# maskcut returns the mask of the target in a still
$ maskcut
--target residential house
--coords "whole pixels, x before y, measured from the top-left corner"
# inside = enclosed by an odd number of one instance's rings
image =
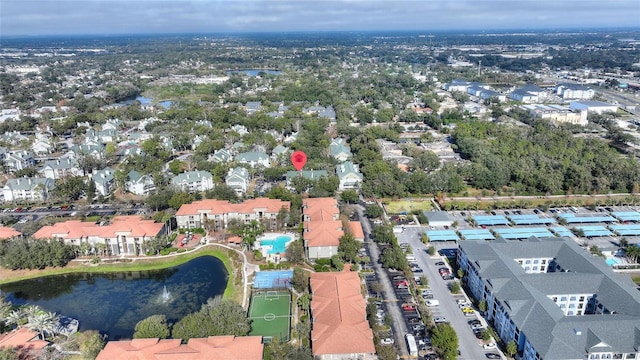
[[[602,258],[594,257],[569,238],[531,238],[520,241],[499,239],[492,241],[464,241],[459,243],[457,262],[464,273],[470,293],[477,302],[486,304],[486,317],[504,343],[516,342],[519,359],[528,360],[551,359],[565,360],[582,359],[638,359],[640,355],[640,293],[628,276],[614,273]]]
[[[273,148],[271,158],[274,162],[276,162],[280,163],[281,161],[288,160],[290,150],[289,148],[282,145],[277,145],[277,146]]]
[[[239,124],[237,125],[233,125],[230,129],[230,131],[233,131],[237,133],[241,136],[243,136],[249,134],[249,132],[245,126],[243,125],[239,125]]]
[[[561,83],[556,86],[555,90],[556,94],[564,99],[580,99],[587,100],[592,99],[595,95],[595,91],[588,87],[580,84],[566,83]]]
[[[350,161],[346,161],[336,166],[336,173],[339,179],[339,185],[338,190],[343,191],[349,189],[358,189],[363,180],[363,175],[360,173],[358,164],[354,164]]]
[[[337,202],[334,198],[312,198],[303,200],[303,242],[307,259],[314,260],[321,258],[330,258],[338,253],[338,248],[340,239],[344,234],[341,221],[339,221],[339,210]]]
[[[30,140],[27,136],[23,135],[19,132],[19,131],[15,130],[13,131],[9,131],[4,133],[0,135],[0,141],[11,144],[12,145],[17,145],[21,143],[22,142],[26,142]]]
[[[46,178],[55,180],[64,178],[69,177],[79,176],[83,176],[84,174],[81,168],[79,167],[78,162],[75,158],[60,158],[58,159],[45,161],[43,168],[39,172]]]
[[[290,190],[293,189],[292,182],[296,177],[302,177],[309,180],[318,181],[322,177],[328,177],[328,172],[325,170],[304,170],[300,171],[287,171],[285,175],[286,183],[285,187]]]
[[[117,131],[122,128],[123,124],[122,120],[116,119],[108,119],[101,127],[103,131],[106,130],[110,130]]]
[[[372,330],[369,325],[366,314],[366,302],[361,293],[361,281],[358,272],[350,271],[350,266],[346,266],[342,272],[328,272],[312,273],[310,279],[312,298],[310,305],[310,314],[312,319],[311,344],[313,357],[320,360],[347,360],[351,359],[372,360],[377,359]]]
[[[125,188],[130,192],[137,195],[150,195],[148,194],[156,189],[156,188],[154,179],[152,175],[144,175],[132,169],[127,175],[127,179],[125,184]]]
[[[262,198],[250,199],[238,204],[234,204],[227,201],[211,199],[196,201],[190,204],[182,205],[176,214],[176,220],[179,228],[199,228],[204,226],[206,222],[211,221],[211,225],[216,229],[226,229],[228,222],[232,219],[236,219],[248,224],[253,220],[259,221],[267,226],[268,228],[275,229],[278,221],[277,217],[282,209],[289,211],[290,207],[290,203],[276,199]]]
[[[3,189],[3,193],[5,202],[16,201],[42,201],[47,199],[49,193],[55,188],[55,184],[54,180],[47,178],[29,178],[25,177],[23,178],[18,178],[8,179]]]
[[[247,114],[251,115],[257,112],[262,110],[262,106],[260,101],[255,101],[253,102],[247,102],[245,106],[245,110],[247,113]]]
[[[95,221],[85,222],[77,220],[70,220],[43,227],[33,235],[33,239],[56,239],[70,245],[79,245],[86,242],[95,248],[99,244],[105,244],[109,252],[113,255],[138,255],[143,253],[143,243],[165,233],[165,223],[156,223],[152,220],[144,220],[141,216],[133,215],[131,216],[115,216],[110,223],[99,225]]]
[[[101,195],[105,196],[111,193],[114,188],[115,184],[115,179],[114,177],[115,171],[108,167],[98,171],[94,171],[91,178],[95,185],[96,191]]]
[[[234,190],[238,196],[243,196],[246,192],[250,181],[250,177],[249,173],[247,169],[243,167],[235,167],[237,168],[230,169],[225,180],[226,185]]]
[[[232,161],[233,160],[233,156],[231,152],[229,150],[225,149],[220,149],[214,151],[213,155],[211,155],[209,160],[218,163],[227,163]]]
[[[21,236],[23,234],[22,233],[10,227],[0,226],[0,240],[6,240]]]
[[[97,159],[102,159],[104,156],[105,146],[102,144],[95,144],[91,145],[87,144],[82,144],[80,145],[76,145],[72,146],[69,150],[68,156],[75,158],[79,158],[83,156],[91,156]]]
[[[270,167],[270,157],[264,152],[260,152],[253,151],[240,153],[234,158],[237,162],[248,165],[252,168],[259,166]]]
[[[331,141],[330,146],[330,151],[332,156],[336,159],[341,162],[345,161],[351,158],[352,154],[349,147],[344,139],[340,138],[336,138]]]
[[[11,173],[31,167],[35,166],[35,161],[34,157],[32,153],[24,150],[18,150],[16,151],[11,151],[5,156],[4,161],[4,168],[7,173]]]
[[[158,121],[160,120],[154,117],[149,117],[151,118],[146,118],[140,121],[137,127],[138,130],[142,131],[146,131],[147,124],[148,125]]]
[[[322,106],[316,105],[303,109],[304,114],[317,114],[319,118],[324,118],[330,120],[330,122],[335,122],[336,120],[336,113],[333,107],[331,106],[324,107]]]
[[[52,153],[54,148],[51,141],[50,137],[44,134],[40,133],[36,133],[36,137],[34,141],[31,146],[31,149],[35,155],[46,155]]]
[[[226,335],[224,336],[210,336],[206,338],[191,338],[184,345],[181,339],[165,339],[153,338],[113,341],[109,341],[104,348],[98,355],[96,360],[130,359],[145,360],[155,360],[159,359],[172,360],[198,360],[202,359],[215,360],[263,360],[264,347],[261,336],[240,336]]]
[[[171,179],[171,184],[175,187],[182,190],[182,191],[195,192],[205,191],[213,188],[214,187],[212,174],[206,171],[195,170],[179,174]]]
[[[284,138],[283,143],[288,144],[292,143],[292,142],[296,141],[299,133],[298,132],[294,132],[288,135]]]
[[[112,142],[116,140],[117,135],[116,130],[108,128],[109,129],[97,131],[92,129],[87,129],[85,136],[85,144],[95,144]]]

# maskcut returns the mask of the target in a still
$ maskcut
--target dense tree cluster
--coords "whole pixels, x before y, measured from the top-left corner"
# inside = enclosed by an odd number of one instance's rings
[[[58,267],[62,267],[75,257],[75,252],[73,247],[58,241],[45,241],[28,239],[18,239],[0,242],[0,266],[13,270],[22,269],[43,269],[49,266]]]
[[[453,135],[456,147],[461,156],[471,161],[471,165],[460,170],[471,185],[478,188],[498,190],[507,187],[518,193],[547,193],[554,194],[569,193],[601,193],[611,191],[631,192],[640,182],[640,162],[632,157],[622,157],[604,142],[596,139],[574,136],[569,130],[555,127],[545,122],[539,122],[531,128],[507,127],[485,122],[472,122],[458,125]]]

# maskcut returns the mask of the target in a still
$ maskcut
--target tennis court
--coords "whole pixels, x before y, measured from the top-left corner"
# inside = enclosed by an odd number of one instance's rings
[[[268,342],[276,338],[285,341],[289,341],[291,298],[291,294],[287,291],[280,291],[258,290],[252,295],[249,313],[249,317],[252,329],[249,335],[254,335],[263,336],[264,341]]]

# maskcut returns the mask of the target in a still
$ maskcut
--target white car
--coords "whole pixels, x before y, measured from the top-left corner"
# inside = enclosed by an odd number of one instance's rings
[[[485,344],[484,343],[483,347],[485,350],[494,349],[496,348],[496,344],[492,342],[491,343]]]
[[[381,339],[380,343],[383,345],[393,345],[394,343],[394,339],[392,338],[383,338],[385,339]]]
[[[434,317],[434,322],[437,323],[446,323],[447,321],[448,320],[444,317]]]

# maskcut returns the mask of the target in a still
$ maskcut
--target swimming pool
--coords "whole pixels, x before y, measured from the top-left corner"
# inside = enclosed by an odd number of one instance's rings
[[[287,235],[279,235],[274,238],[265,238],[260,240],[260,247],[269,247],[267,253],[271,255],[278,254],[284,254],[286,249],[287,244],[293,240],[291,236]]]
[[[620,265],[623,264],[623,261],[619,259],[615,258],[608,258],[607,260],[606,258],[606,263],[610,266],[612,267],[616,265]]]

